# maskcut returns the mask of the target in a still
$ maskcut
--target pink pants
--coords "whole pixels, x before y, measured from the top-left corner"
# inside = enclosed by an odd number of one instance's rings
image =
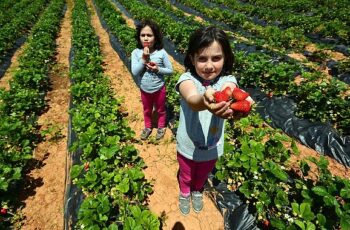
[[[199,162],[188,159],[181,155],[182,154],[177,153],[177,158],[179,165],[179,173],[178,178],[180,190],[180,194],[185,197],[189,196],[191,191],[202,191],[209,174],[213,169],[217,160],[216,159],[208,161]]]
[[[162,128],[166,127],[166,109],[165,105],[166,99],[166,91],[165,84],[159,91],[152,93],[148,93],[141,90],[141,98],[143,106],[144,118],[145,127],[148,128],[152,128],[152,117],[153,105],[158,115],[158,127],[156,128]]]

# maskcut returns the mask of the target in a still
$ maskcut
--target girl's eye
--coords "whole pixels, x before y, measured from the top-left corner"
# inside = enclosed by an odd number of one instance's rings
[[[198,62],[206,62],[207,60],[207,58],[205,57],[198,57],[197,61],[198,59]]]
[[[211,59],[215,62],[216,62],[221,60],[222,58],[222,56],[216,56]]]

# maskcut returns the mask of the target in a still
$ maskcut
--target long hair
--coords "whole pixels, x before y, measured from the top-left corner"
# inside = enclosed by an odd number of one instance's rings
[[[199,52],[200,50],[209,46],[216,40],[221,46],[224,54],[224,65],[222,70],[221,75],[227,75],[231,74],[233,69],[234,57],[229,41],[228,37],[224,31],[213,26],[205,27],[196,30],[190,37],[188,47],[185,58],[184,63],[187,72],[189,70],[192,74],[196,74],[195,67],[190,59],[193,59],[195,54]]]

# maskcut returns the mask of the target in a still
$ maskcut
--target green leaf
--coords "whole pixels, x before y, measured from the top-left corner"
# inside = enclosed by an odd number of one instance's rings
[[[311,210],[311,207],[309,203],[302,203],[300,206],[300,212],[303,218],[306,220],[310,221],[314,219],[314,214]]]
[[[323,197],[324,196],[329,195],[326,188],[322,186],[316,186],[312,188],[312,191],[318,195]]]
[[[71,170],[70,174],[72,178],[72,179],[77,178],[80,174],[83,168],[83,165],[74,165]]]
[[[306,228],[305,224],[301,221],[299,220],[295,220],[295,222],[294,223],[302,229],[300,230],[306,230]]]
[[[350,215],[344,215],[346,216],[341,216],[340,223],[341,229],[346,230],[350,229]]]
[[[327,221],[325,216],[323,214],[319,213],[316,215],[316,216],[320,226],[324,226],[325,225]]]
[[[126,193],[129,191],[129,178],[124,178],[117,186],[116,184],[116,188],[121,192],[125,194]]]

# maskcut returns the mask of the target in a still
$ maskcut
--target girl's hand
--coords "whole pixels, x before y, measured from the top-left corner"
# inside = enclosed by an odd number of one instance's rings
[[[204,104],[210,112],[214,113],[213,114],[222,118],[225,119],[229,118],[233,114],[233,110],[229,108],[230,103],[229,102],[225,102],[215,103],[214,100],[214,96],[215,90],[210,87],[209,86],[206,92],[205,92],[203,96],[204,100]]]
[[[157,73],[159,70],[159,69],[156,63],[154,62],[147,62],[146,65],[146,69],[147,69],[153,72]]]
[[[144,62],[145,63],[149,62],[150,52],[149,54],[150,50],[149,52],[149,47],[144,47],[143,52],[142,58]]]

